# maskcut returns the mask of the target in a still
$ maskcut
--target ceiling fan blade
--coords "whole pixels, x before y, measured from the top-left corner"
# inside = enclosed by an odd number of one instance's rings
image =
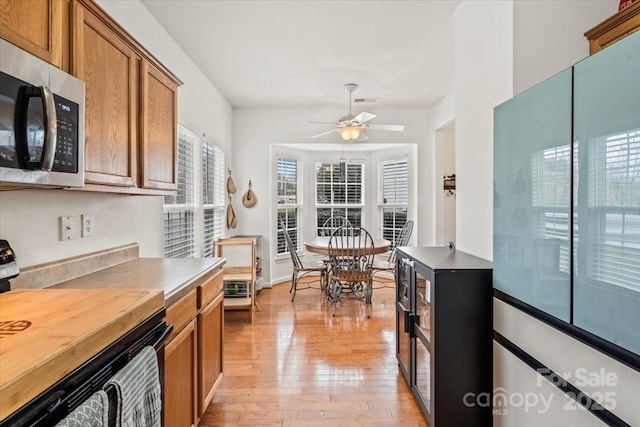
[[[360,136],[356,141],[357,142],[361,142],[365,141],[369,139],[365,132],[362,132]]]
[[[337,129],[333,129],[328,131],[309,137],[311,138],[309,139],[314,139],[322,136],[327,135],[331,133],[333,133],[337,131]]]
[[[376,115],[371,113],[366,112],[362,112],[357,115],[351,119],[352,122],[356,122],[360,124],[364,123],[376,117]]]
[[[339,125],[334,122],[322,122],[310,121],[305,122],[308,123],[313,124],[317,124],[330,125],[337,126]]]
[[[377,130],[396,131],[400,132],[404,130],[404,125],[400,125],[378,124],[369,124],[365,126],[369,129]]]

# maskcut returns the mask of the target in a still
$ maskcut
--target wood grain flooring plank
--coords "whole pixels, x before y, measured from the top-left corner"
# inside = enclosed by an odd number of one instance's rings
[[[340,301],[335,318],[331,315],[333,306],[324,302],[320,292],[315,290],[298,291],[294,304],[290,301],[289,284],[285,283],[259,292],[256,298],[261,307],[252,324],[243,311],[226,311],[225,319],[224,377],[200,423],[200,427],[232,426],[272,427],[312,426],[381,426],[428,426],[409,388],[400,373],[395,356],[395,290],[392,282],[387,282],[385,288],[376,289],[373,296],[372,317],[368,318],[363,303],[353,300]]]

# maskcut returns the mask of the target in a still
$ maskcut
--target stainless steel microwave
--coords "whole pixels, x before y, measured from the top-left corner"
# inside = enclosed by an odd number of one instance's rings
[[[71,187],[82,187],[84,183],[84,111],[85,83],[0,38],[0,184],[22,184],[38,186]]]

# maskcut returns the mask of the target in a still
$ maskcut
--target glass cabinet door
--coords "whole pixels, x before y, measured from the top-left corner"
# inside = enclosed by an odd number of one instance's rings
[[[410,342],[411,338],[410,333],[410,303],[411,271],[410,259],[403,256],[399,255],[396,260],[396,355],[401,371],[410,384]]]
[[[565,321],[570,322],[570,214],[571,192],[571,108],[572,70],[568,69],[520,94],[494,109],[494,240],[493,269],[494,287],[503,292]]]
[[[413,387],[417,395],[419,402],[430,416],[433,414],[431,398],[434,377],[433,370],[434,365],[431,357],[432,349],[432,328],[433,324],[432,311],[432,298],[434,273],[420,265],[416,264],[414,271],[415,289],[414,301],[413,305],[414,311],[415,342],[414,351],[414,369],[415,375]]]
[[[639,326],[640,306],[640,33],[636,33],[584,60],[574,66],[574,143],[576,167],[574,173],[574,324],[622,347],[640,354],[640,330]]]

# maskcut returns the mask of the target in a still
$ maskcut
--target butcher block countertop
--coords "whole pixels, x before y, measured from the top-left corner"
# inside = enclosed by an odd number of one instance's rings
[[[13,412],[137,325],[163,308],[164,298],[161,290],[154,289],[18,289],[0,295],[0,421]]]
[[[55,285],[53,288],[71,289],[75,288],[90,289],[112,288],[125,289],[151,289],[164,291],[165,305],[168,308],[206,279],[212,273],[223,266],[225,258],[138,258],[133,260]]]

